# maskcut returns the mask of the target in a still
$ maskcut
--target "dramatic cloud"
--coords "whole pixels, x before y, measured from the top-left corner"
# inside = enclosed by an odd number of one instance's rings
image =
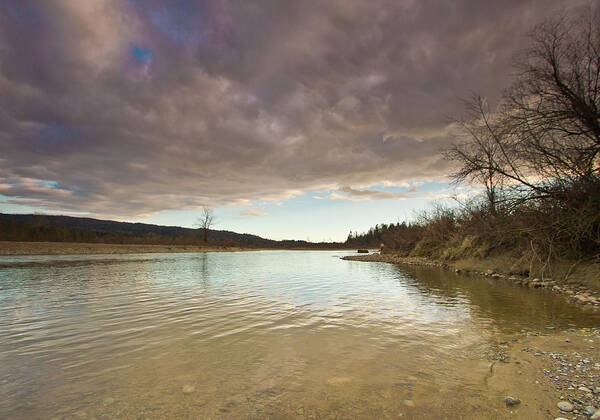
[[[510,0],[506,1],[346,0],[286,2],[278,0],[250,1],[182,0],[167,2],[156,0],[0,1],[0,193],[17,202],[55,210],[82,211],[105,216],[132,217],[170,209],[195,209],[205,204],[216,205],[293,197],[306,190],[338,189],[345,198],[382,198],[389,193],[361,190],[368,185],[396,183],[442,176],[449,170],[437,151],[449,142],[448,117],[460,112],[458,99],[475,90],[494,99],[507,82],[511,55],[524,45],[525,33],[537,22],[564,5],[563,1]],[[587,4],[584,0],[569,2],[569,8]]]

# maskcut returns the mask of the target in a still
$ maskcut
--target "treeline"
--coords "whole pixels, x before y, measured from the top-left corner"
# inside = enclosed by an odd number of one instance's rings
[[[457,142],[444,153],[457,169],[451,176],[458,183],[469,183],[482,186],[485,191],[482,195],[453,207],[438,207],[423,213],[410,225],[382,225],[365,234],[348,237],[353,243],[382,241],[387,249],[409,254],[451,259],[470,255],[484,258],[496,252],[513,252],[516,257],[543,271],[557,260],[598,262],[600,254],[600,21],[597,15],[590,12],[584,15],[555,17],[535,27],[530,36],[530,46],[515,58],[515,77],[512,84],[506,89],[499,104],[493,108],[482,97],[474,96],[466,102],[466,114],[455,123]]]
[[[65,216],[9,214],[0,214],[0,241],[73,242],[86,243],[164,245],[225,246],[235,246],[261,248],[297,249],[301,248],[322,249],[333,249],[340,248],[344,244],[332,242],[314,243],[304,241],[288,240],[276,241],[249,234],[242,234],[234,232],[221,230],[209,230],[206,239],[204,229],[194,229],[171,226],[165,226],[137,223],[133,223]]]
[[[149,232],[143,233],[89,229],[35,222],[29,223],[23,223],[12,221],[0,220],[0,240],[8,241],[63,242],[97,243],[116,244],[145,244],[168,245],[201,245],[205,244],[200,232],[195,236],[181,236],[163,235]],[[211,245],[235,246],[242,243],[230,240],[222,240],[218,241],[211,241]],[[254,245],[245,243],[243,245]]]
[[[410,224],[404,222],[393,224],[378,224],[364,233],[350,232],[345,243],[350,247],[355,248],[378,248],[385,247],[386,249],[407,252],[412,249],[421,236],[422,227],[414,223]]]

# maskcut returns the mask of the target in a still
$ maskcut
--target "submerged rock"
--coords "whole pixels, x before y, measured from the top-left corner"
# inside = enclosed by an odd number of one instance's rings
[[[195,391],[195,387],[191,385],[186,385],[182,387],[182,392],[187,395],[193,393]]]

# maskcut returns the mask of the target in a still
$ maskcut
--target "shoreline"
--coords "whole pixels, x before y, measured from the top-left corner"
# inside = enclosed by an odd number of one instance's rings
[[[54,255],[65,255],[118,254],[155,253],[175,253],[198,252],[226,252],[259,250],[259,248],[215,246],[175,245],[124,244],[87,243],[65,242],[34,242],[0,241],[0,256]]]
[[[56,242],[0,241],[0,256],[21,256],[44,255],[82,255],[105,254],[172,253],[217,252],[238,252],[268,250],[283,250],[306,251],[320,250],[343,251],[348,251],[348,248],[273,248],[256,247],[258,248],[240,246],[192,245],[128,244],[88,243],[78,242]]]
[[[600,328],[583,328],[554,331],[552,326],[548,326],[545,333],[525,332],[504,336],[493,341],[491,348],[486,357],[489,363],[489,373],[485,380],[489,388],[489,392],[496,395],[498,399],[504,398],[505,409],[518,418],[547,418],[600,419]],[[519,400],[514,406],[509,404],[508,397]]]
[[[550,279],[543,279],[504,274],[490,269],[485,271],[480,271],[473,269],[458,268],[452,265],[421,257],[404,257],[394,254],[388,254],[372,253],[374,254],[341,257],[345,260],[369,262],[379,262],[402,265],[415,266],[421,266],[451,270],[458,274],[461,273],[507,280],[524,287],[535,288],[544,288],[552,291],[557,294],[563,295],[572,302],[584,305],[592,306],[596,309],[600,309],[600,293],[584,286],[580,284],[572,284],[564,282],[560,282]]]

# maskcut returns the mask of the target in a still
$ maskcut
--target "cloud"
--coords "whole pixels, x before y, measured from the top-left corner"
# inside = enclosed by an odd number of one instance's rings
[[[248,209],[242,210],[237,213],[241,216],[243,216],[240,218],[255,217],[262,217],[271,215],[267,212],[263,210],[254,208],[252,208]]]
[[[324,190],[349,185],[393,185],[444,176],[450,168],[437,152],[449,143],[448,116],[458,113],[459,98],[474,90],[494,100],[508,81],[511,55],[523,45],[523,37],[533,24],[565,3],[558,0],[487,2],[464,0],[452,2],[378,0],[347,0],[288,2],[273,0],[235,2],[226,0],[174,1],[167,7],[159,0],[106,0],[53,2],[35,0],[0,2],[0,143],[2,194],[49,209],[125,218],[165,211],[289,197],[308,190]],[[341,189],[335,194],[353,199],[383,199],[391,192]],[[587,1],[572,1],[573,8]]]
[[[396,192],[367,189],[356,189],[349,187],[343,187],[336,191],[335,191],[325,196],[315,196],[316,199],[339,200],[360,201],[375,200],[398,199],[407,199],[409,193],[417,192],[414,187],[407,191]]]

